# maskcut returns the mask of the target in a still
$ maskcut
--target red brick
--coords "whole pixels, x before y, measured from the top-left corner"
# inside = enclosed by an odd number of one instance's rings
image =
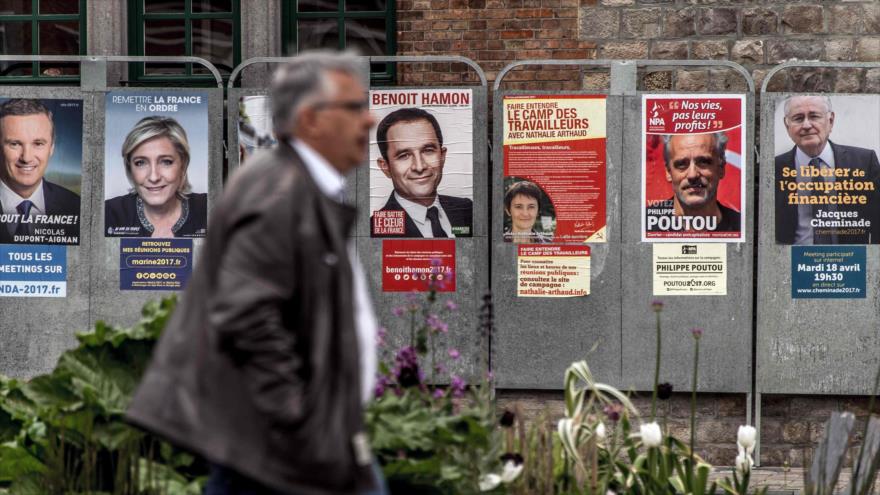
[[[518,39],[531,38],[535,35],[533,30],[507,30],[501,32],[501,39]]]

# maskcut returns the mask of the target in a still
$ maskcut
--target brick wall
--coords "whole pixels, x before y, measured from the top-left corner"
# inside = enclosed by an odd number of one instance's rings
[[[761,435],[761,463],[765,466],[783,466],[800,467],[811,462],[812,449],[820,439],[826,423],[833,411],[849,411],[856,415],[857,419],[853,444],[850,449],[850,457],[857,455],[869,400],[865,397],[819,397],[778,395],[763,397]],[[736,454],[736,436],[738,427],[746,423],[746,407],[745,394],[698,394],[696,438],[699,454],[712,464],[721,466],[733,464]],[[497,394],[499,411],[506,409],[519,410],[527,424],[537,421],[548,421],[551,430],[555,430],[556,421],[564,415],[563,392],[527,390],[498,390]],[[675,393],[670,400],[658,402],[658,421],[681,440],[689,441],[690,395],[686,393]],[[644,392],[633,400],[643,416],[650,413],[650,394]],[[880,413],[880,403],[875,408],[875,413]]]
[[[749,69],[759,86],[769,68],[790,59],[837,61],[880,61],[880,3],[873,1],[766,0],[760,3],[744,0],[398,0],[398,53],[402,55],[451,54],[466,56],[481,64],[491,82],[502,67],[515,60],[546,58],[561,59],[647,59],[733,60]],[[851,69],[836,71],[811,69],[792,71],[775,78],[771,89],[801,91],[880,91],[880,69],[870,70]],[[657,70],[643,73],[645,89],[713,90],[740,89],[745,85],[735,75],[719,70]],[[512,88],[574,89],[584,84],[589,88],[607,87],[607,74],[584,74],[577,69],[551,68],[520,70],[505,79]],[[433,65],[401,68],[401,83],[455,83],[475,81],[475,76],[455,66]]]

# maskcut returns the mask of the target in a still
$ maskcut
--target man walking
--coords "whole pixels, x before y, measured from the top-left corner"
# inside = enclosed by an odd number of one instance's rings
[[[229,183],[223,196],[215,205],[199,264],[180,305],[168,325],[129,410],[129,420],[207,458],[213,464],[207,494],[373,494],[378,476],[364,432],[363,405],[371,395],[376,366],[375,345],[376,324],[361,267],[347,237],[355,219],[355,209],[342,203],[346,174],[365,161],[372,119],[369,113],[360,60],[349,54],[315,53],[301,55],[277,70],[271,88],[273,120],[278,146],[253,157]]]

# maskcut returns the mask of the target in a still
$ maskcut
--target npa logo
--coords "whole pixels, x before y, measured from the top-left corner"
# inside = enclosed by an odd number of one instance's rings
[[[663,105],[656,102],[654,102],[651,108],[649,118],[648,125],[652,127],[665,127],[665,120],[660,116],[661,112],[665,112]]]

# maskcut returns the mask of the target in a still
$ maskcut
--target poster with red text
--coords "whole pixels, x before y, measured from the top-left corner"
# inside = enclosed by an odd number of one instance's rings
[[[503,101],[503,144],[504,164],[503,237],[505,241],[521,244],[558,242],[606,242],[606,101],[604,95],[518,95],[505,97]]]
[[[441,292],[452,292],[456,291],[455,272],[455,240],[430,240],[384,240],[382,246],[382,291],[387,292],[426,292],[432,289]]]
[[[745,242],[745,193],[746,163],[745,95],[659,95],[642,95],[642,161],[643,167],[642,194],[642,242]]]

